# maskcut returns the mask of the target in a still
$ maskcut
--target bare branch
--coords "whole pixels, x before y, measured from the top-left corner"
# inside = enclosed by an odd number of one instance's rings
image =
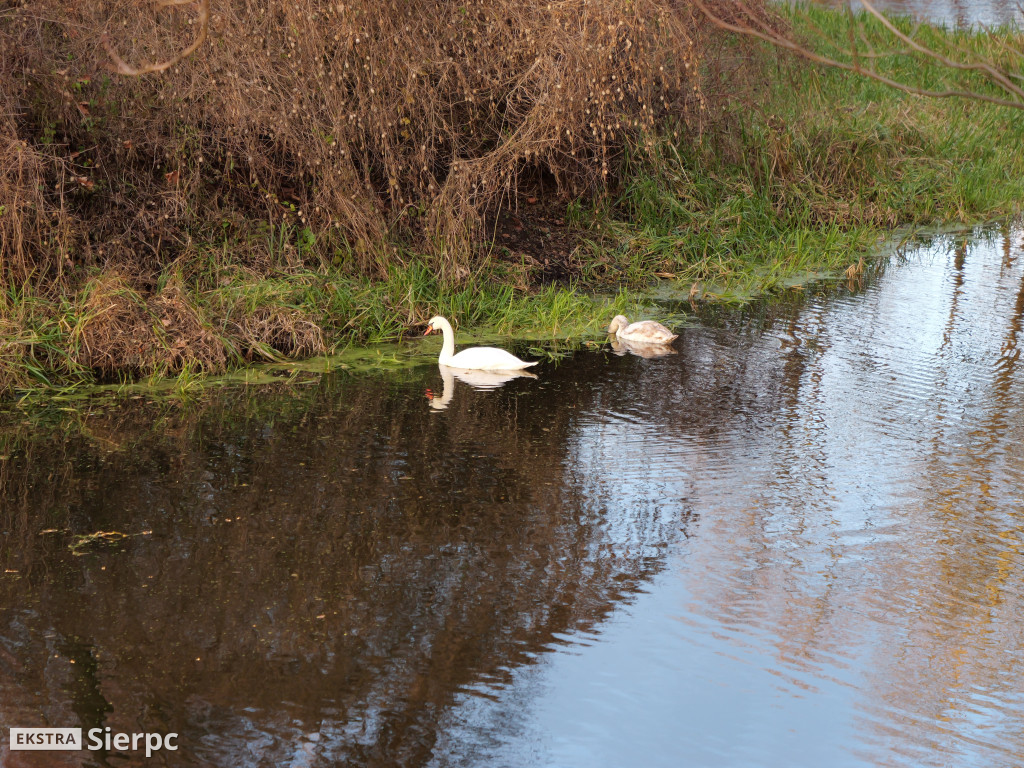
[[[874,7],[869,0],[860,0],[863,7],[881,23],[887,30],[914,50],[952,69],[982,71],[1003,88],[1024,102],[1024,91],[1015,85],[1006,74],[997,69],[991,63],[984,60],[966,63],[956,62],[937,52],[918,43],[910,37],[901,32],[891,21],[878,11]]]
[[[210,13],[209,0],[197,0],[198,11],[197,16],[199,31],[195,39],[189,46],[167,61],[134,67],[125,62],[114,49],[106,32],[101,37],[100,42],[113,63],[109,68],[116,73],[128,76],[137,76],[152,73],[165,71],[193,53],[205,41],[208,31]],[[156,8],[174,7],[193,4],[193,0],[158,0]]]
[[[964,98],[1024,110],[1024,89],[1013,81],[1022,79],[1022,74],[1006,72],[987,60],[979,59],[965,63],[956,61],[918,42],[913,36],[903,33],[873,6],[869,0],[860,0],[865,9],[881,23],[888,33],[906,46],[906,50],[877,53],[870,44],[863,28],[858,28],[856,37],[851,26],[849,49],[838,48],[839,54],[850,59],[852,63],[813,51],[787,34],[778,30],[761,16],[755,13],[741,0],[735,0],[732,4],[739,12],[728,19],[714,12],[701,0],[692,0],[698,9],[714,24],[720,28],[738,34],[755,37],[813,62],[855,73],[907,93],[934,98]],[[989,95],[977,91],[955,88],[935,90],[918,87],[883,74],[877,70],[874,61],[882,58],[914,53],[927,57],[952,70],[978,72],[1010,98]],[[861,50],[860,45],[866,46],[867,50]]]

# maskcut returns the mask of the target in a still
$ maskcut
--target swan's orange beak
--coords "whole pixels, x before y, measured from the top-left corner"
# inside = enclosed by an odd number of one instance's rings
[[[428,326],[422,335],[429,335],[433,329],[433,327],[429,325]]]

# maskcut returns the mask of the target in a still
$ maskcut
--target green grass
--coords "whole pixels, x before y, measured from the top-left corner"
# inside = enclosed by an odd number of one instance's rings
[[[196,387],[206,374],[221,370],[204,366],[201,360],[188,357],[169,367],[166,351],[174,347],[175,337],[165,329],[156,308],[161,297],[173,290],[228,353],[227,368],[238,368],[253,362],[279,363],[299,356],[244,335],[246,320],[268,310],[282,328],[305,322],[319,329],[323,343],[319,353],[330,356],[351,348],[379,345],[422,334],[427,318],[442,313],[455,321],[461,330],[492,337],[513,335],[537,341],[592,338],[600,335],[612,316],[620,312],[652,312],[637,294],[592,295],[569,286],[553,286],[525,292],[505,283],[479,280],[455,287],[440,280],[421,261],[411,257],[405,267],[395,267],[384,281],[359,280],[340,270],[313,271],[300,269],[260,276],[244,270],[222,271],[215,286],[204,276],[163,275],[157,284],[162,286],[149,304],[102,273],[87,282],[79,293],[70,297],[45,297],[33,294],[30,288],[0,296],[0,314],[21,330],[7,335],[0,346],[0,389],[23,394],[41,387],[51,388],[148,378],[166,390],[161,378],[170,375],[171,391],[184,392]],[[84,364],[85,327],[103,315],[111,300],[95,300],[106,285],[104,297],[118,296],[146,315],[146,323],[155,331],[140,370],[97,373]]]
[[[224,233],[158,274],[153,298],[175,294],[226,357],[226,363],[172,355],[176,339],[151,302],[123,287],[108,294],[128,301],[154,330],[152,349],[136,369],[104,374],[113,380],[177,374],[179,391],[191,392],[209,371],[393,341],[418,333],[432,314],[444,314],[475,335],[500,334],[540,340],[595,338],[615,312],[651,318],[657,311],[645,301],[656,284],[659,296],[735,301],[863,264],[879,242],[900,228],[1019,215],[1024,201],[1024,111],[972,101],[909,95],[843,71],[777,60],[767,51],[759,107],[739,97],[723,117],[730,130],[706,132],[699,141],[675,142],[669,131],[629,154],[624,184],[617,199],[590,206],[578,201],[569,204],[565,218],[589,232],[575,284],[523,289],[522,274],[496,260],[462,284],[445,284],[430,270],[428,258],[399,249],[388,275],[374,280],[358,277],[343,249],[332,259],[308,257],[313,249],[338,238],[285,225],[259,230],[268,259],[257,268],[235,254],[253,251]],[[27,285],[0,293],[0,392],[94,383],[98,374],[83,363],[87,328],[107,306],[93,295],[111,276],[97,272],[73,295],[42,294]],[[1024,50],[1020,36],[1005,29],[989,34],[921,29],[922,39],[942,51],[971,52],[1020,70],[1004,41]],[[844,15],[809,6],[787,11],[796,32],[829,54],[848,40]],[[879,60],[886,73],[925,88],[948,87],[950,72],[930,62],[893,55]],[[879,24],[863,16],[857,18],[882,50],[884,40]],[[984,91],[989,86],[968,73],[966,87]],[[320,262],[319,270],[300,266]]]
[[[761,109],[752,110],[738,101],[729,118],[737,128],[729,134],[710,134],[693,146],[679,146],[664,138],[654,141],[655,150],[633,157],[635,171],[618,201],[609,211],[574,211],[576,219],[598,221],[602,236],[593,245],[597,276],[641,286],[657,271],[674,274],[681,283],[700,283],[730,295],[770,291],[799,273],[840,271],[868,254],[870,246],[898,226],[928,226],[940,222],[972,222],[1020,213],[1024,204],[1024,111],[965,99],[939,99],[907,94],[839,69],[783,62],[765,84],[771,94]],[[1024,70],[1024,56],[1008,54],[1002,41],[1008,40],[1021,49],[1021,37],[1006,29],[989,34],[921,28],[918,37],[937,50],[987,58],[1017,72]],[[938,89],[952,86],[1000,95],[974,74],[964,82],[950,82],[958,74],[920,57],[892,56],[881,59],[880,68],[888,75],[921,88]],[[812,6],[787,10],[797,36],[814,41],[817,50],[831,55],[848,40],[845,15]],[[880,52],[886,43],[882,25],[864,14],[856,17]],[[905,19],[899,24],[908,33],[912,27]]]

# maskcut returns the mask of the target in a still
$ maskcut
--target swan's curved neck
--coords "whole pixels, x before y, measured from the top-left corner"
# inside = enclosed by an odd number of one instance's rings
[[[443,365],[447,363],[454,355],[455,347],[453,330],[450,324],[447,320],[442,318],[439,323],[443,337],[443,343],[438,362]]]

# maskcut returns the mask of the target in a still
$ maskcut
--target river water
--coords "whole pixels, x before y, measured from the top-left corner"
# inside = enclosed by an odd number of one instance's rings
[[[919,20],[954,27],[1017,25],[1024,23],[1024,8],[1020,3],[1013,0],[875,0],[872,4],[875,8],[886,13],[911,16]],[[846,4],[846,0],[812,0],[833,7],[841,7]],[[854,0],[854,8],[860,8],[859,4]]]
[[[128,394],[75,406],[10,411],[0,434],[0,706],[3,724],[179,734],[178,748],[147,760],[137,752],[11,752],[2,733],[3,766],[53,765],[562,767],[679,766],[1016,766],[1024,764],[1024,385],[1019,344],[1024,313],[1024,229],[1004,227],[933,238],[890,259],[862,283],[802,291],[741,311],[707,310],[682,331],[670,355],[643,356],[605,346],[536,367],[537,376],[484,387],[439,374],[434,336],[409,345],[410,366],[297,377],[180,400]]]

